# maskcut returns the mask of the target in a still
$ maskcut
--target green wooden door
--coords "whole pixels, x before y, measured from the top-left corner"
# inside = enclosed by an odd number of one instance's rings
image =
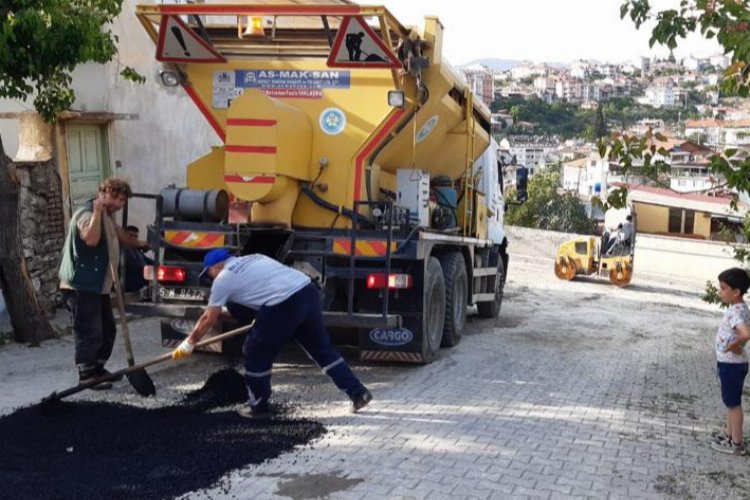
[[[70,198],[73,209],[83,202],[95,196],[99,185],[109,174],[108,159],[108,153],[106,145],[106,133],[103,127],[98,125],[76,124],[68,124],[66,128],[66,138],[70,186]]]

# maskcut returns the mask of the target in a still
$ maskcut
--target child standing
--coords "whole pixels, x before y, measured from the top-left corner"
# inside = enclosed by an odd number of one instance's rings
[[[718,277],[720,299],[728,306],[716,335],[715,346],[717,361],[717,370],[721,385],[722,400],[727,409],[727,419],[725,436],[711,444],[712,448],[720,452],[737,455],[745,455],[746,451],[743,439],[743,412],[741,401],[744,381],[748,371],[748,357],[744,346],[750,339],[750,311],[742,299],[750,286],[750,278],[742,268],[732,268],[722,272]]]

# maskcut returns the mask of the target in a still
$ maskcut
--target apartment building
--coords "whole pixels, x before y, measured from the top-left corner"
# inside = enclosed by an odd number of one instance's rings
[[[490,106],[495,96],[495,83],[494,70],[485,66],[478,64],[474,64],[458,69],[475,95],[479,97],[485,105]]]
[[[650,105],[657,108],[666,107],[674,107],[677,101],[676,101],[674,88],[670,85],[665,85],[654,85],[647,88],[644,97],[638,99],[639,103]]]
[[[750,147],[750,119],[738,120],[726,120],[705,119],[701,120],[687,120],[685,126],[685,135],[689,137],[694,136],[701,139],[709,146],[713,148],[742,147]]]

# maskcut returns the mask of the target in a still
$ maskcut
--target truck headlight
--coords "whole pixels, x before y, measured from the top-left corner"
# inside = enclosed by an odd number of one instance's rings
[[[405,96],[403,91],[399,90],[392,90],[388,92],[388,102],[389,106],[394,107],[403,108],[405,105]]]
[[[159,74],[163,85],[166,87],[177,87],[180,83],[180,76],[178,72],[174,71],[161,71]]]

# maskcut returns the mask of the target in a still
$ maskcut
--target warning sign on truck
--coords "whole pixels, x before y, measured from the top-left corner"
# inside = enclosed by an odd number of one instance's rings
[[[225,58],[216,52],[213,48],[178,17],[174,16],[164,16],[161,22],[157,47],[156,59],[163,62],[185,62],[202,63],[225,62]]]
[[[349,71],[329,70],[318,71],[306,70],[237,70],[233,71],[219,71],[214,73],[213,86],[213,107],[219,109],[228,108],[232,101],[242,94],[245,88],[254,88],[262,90],[265,94],[273,97],[290,98],[321,98],[324,89],[349,89],[351,84],[351,76]]]
[[[402,68],[401,64],[393,52],[389,50],[381,39],[366,22],[361,16],[351,16],[344,18],[332,47],[327,63],[329,67],[378,68]]]

